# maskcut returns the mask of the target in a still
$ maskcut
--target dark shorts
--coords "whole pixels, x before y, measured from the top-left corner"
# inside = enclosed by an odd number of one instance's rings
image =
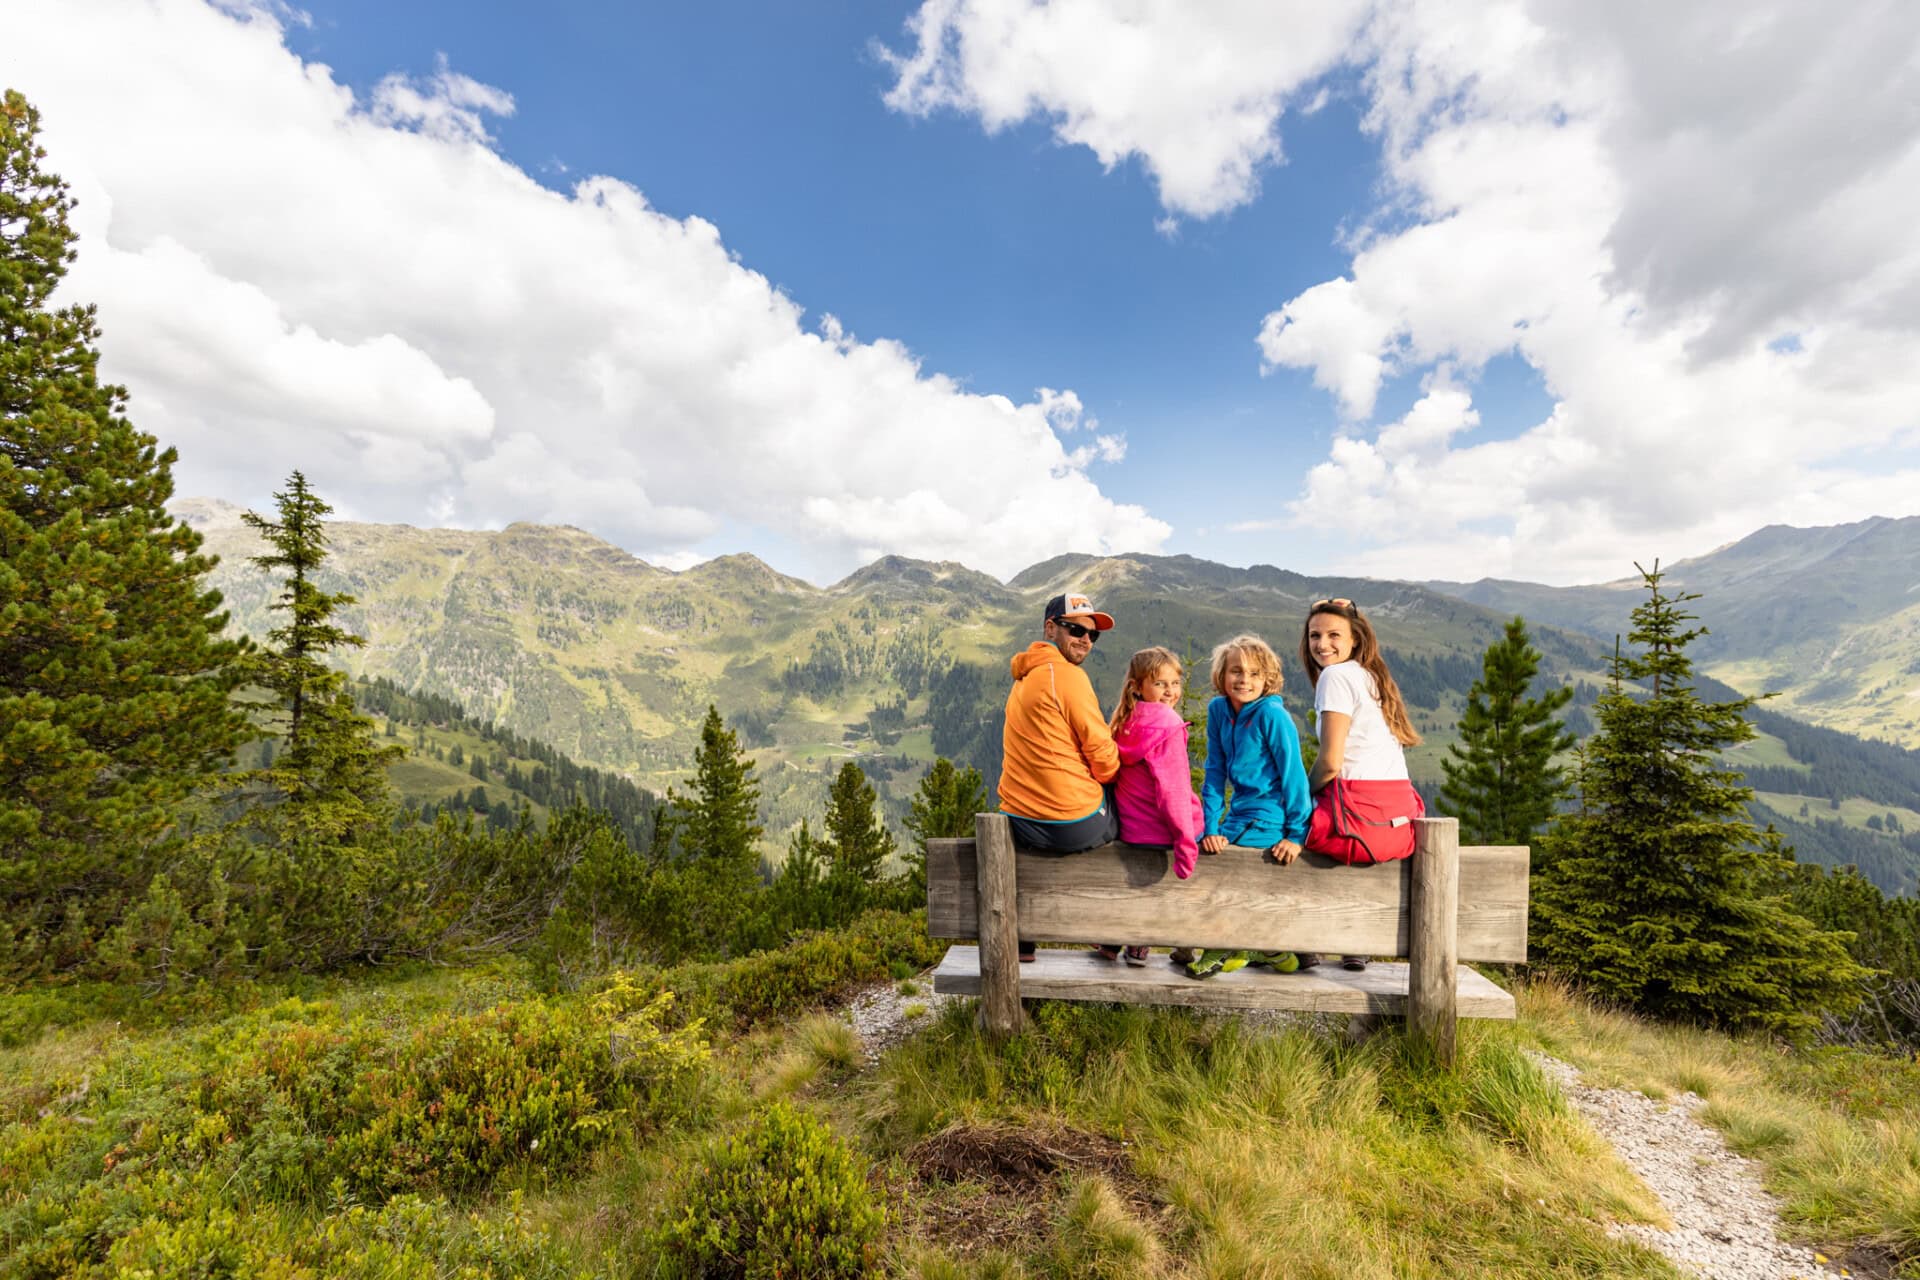
[[[1097,811],[1085,818],[1061,822],[1030,819],[1009,813],[1011,832],[1016,845],[1037,853],[1061,855],[1080,852],[1116,841],[1119,837],[1117,815],[1109,792]]]

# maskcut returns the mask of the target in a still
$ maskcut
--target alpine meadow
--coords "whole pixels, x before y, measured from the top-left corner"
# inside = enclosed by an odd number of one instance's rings
[[[313,168],[327,221],[403,244],[384,272],[317,254],[306,312],[260,284],[313,245],[275,192],[289,170],[236,149],[226,259],[106,160],[1,47],[0,200],[0,1277],[918,1279],[1920,1276],[1920,517],[1869,511],[1821,526],[1656,516],[1688,501],[1683,432],[1614,499],[1602,468],[1539,479],[1561,454],[1496,416],[1533,411],[1572,433],[1593,387],[1547,352],[1595,282],[1663,306],[1694,277],[1628,257],[1653,214],[1625,204],[1604,241],[1622,260],[1498,323],[1492,348],[1428,339],[1445,289],[1416,279],[1389,323],[1379,262],[1417,266],[1420,237],[1485,215],[1479,114],[1545,89],[1482,64],[1553,13],[1486,30],[1384,4],[1293,23],[1272,47],[1184,41],[1219,18],[1140,11],[1118,36],[1099,6],[926,4],[893,44],[844,40],[848,14],[756,13],[726,80],[765,119],[843,111],[838,160],[711,167],[735,117],[627,106],[637,137],[762,212],[723,244],[698,185],[565,174],[591,141],[537,133],[572,83],[705,75],[691,12],[657,42],[508,94],[437,61],[430,77],[375,72],[363,13],[239,0],[76,0],[74,40],[97,15],[146,25],[153,60],[257,78],[258,135]],[[1255,275],[1237,246],[1296,165],[1341,189],[1284,212],[1345,262],[1259,325],[1259,408],[1204,396],[1129,440],[1159,404],[1039,386],[1025,404],[854,327],[908,326],[885,269],[847,268],[845,312],[798,331],[800,292],[833,292],[789,247],[807,236],[882,262],[927,217],[914,186],[943,180],[942,246],[997,228],[996,272],[942,277],[949,320],[923,338],[957,368],[1016,312],[1198,318],[1146,290],[1182,274]],[[1351,866],[1327,844],[1220,824],[1257,794],[1227,769],[1249,724],[1272,724],[1315,822],[1354,823],[1340,789],[1390,783],[1406,795],[1409,859]],[[1143,200],[1129,241],[1093,218],[1070,240],[1138,267],[1139,299],[1041,280],[1062,243],[1020,240],[1036,202],[1083,208],[1080,183]],[[1827,351],[1821,294],[1756,338],[1717,329],[1700,298],[1660,375],[1753,351],[1780,380]],[[1320,940],[1200,939],[1137,905],[1143,891],[1329,929],[1367,926],[1396,956]],[[756,87],[819,24],[894,83],[857,104]],[[1480,230],[1522,269],[1449,250],[1490,316],[1563,248]],[[1635,118],[1580,115],[1556,98],[1523,113],[1527,129],[1591,128],[1594,151],[1643,145]],[[471,14],[503,79],[551,18]],[[649,329],[593,309],[647,287],[712,291]],[[1281,479],[1246,423],[1289,416],[1319,452]],[[341,156],[379,157],[392,190],[431,187],[415,222],[391,218]],[[1086,787],[1066,818],[1013,812],[1025,769]],[[1898,454],[1860,449],[1845,494],[1881,501]],[[1126,731],[1136,710],[1171,735],[1169,771],[1146,769]],[[856,110],[896,126],[885,162],[854,164]],[[1484,413],[1498,448],[1466,484],[1449,461]],[[827,229],[839,181],[891,221]],[[1686,558],[1611,557],[1637,519]],[[1147,844],[1126,799],[1146,791],[1179,837]],[[482,319],[507,316],[512,339],[457,360]],[[1204,455],[1200,499],[1149,489]],[[1603,74],[1541,61],[1574,104]],[[1428,24],[1463,78],[1432,93]],[[1776,397],[1822,419],[1821,371]],[[171,290],[253,256],[248,284]],[[1553,567],[1554,584],[1483,575],[1480,564]],[[1620,303],[1619,360],[1654,321]],[[1336,124],[1383,158],[1340,168]],[[1525,487],[1525,517],[1490,516],[1497,485]],[[1066,942],[1089,919],[1160,931]],[[1008,147],[1027,151],[1019,184],[986,177]],[[1333,669],[1372,693],[1342,712]],[[1033,668],[1040,711],[1008,697]],[[335,114],[287,124],[310,94]],[[1501,927],[1512,951],[1467,950]]]

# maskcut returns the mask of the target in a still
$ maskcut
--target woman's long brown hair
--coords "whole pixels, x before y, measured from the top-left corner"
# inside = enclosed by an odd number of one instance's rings
[[[1404,699],[1389,670],[1375,632],[1356,605],[1347,600],[1323,600],[1314,605],[1303,625],[1299,654],[1310,683],[1316,687],[1322,667],[1311,653],[1308,635],[1313,617],[1322,614],[1338,616],[1348,621],[1353,629],[1354,649],[1351,660],[1359,664],[1374,680],[1385,722],[1401,746],[1418,746],[1423,740],[1411,724]]]

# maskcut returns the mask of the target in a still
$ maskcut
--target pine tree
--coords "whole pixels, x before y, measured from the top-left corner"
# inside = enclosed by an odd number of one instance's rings
[[[906,903],[925,903],[927,844],[929,840],[943,838],[965,838],[974,835],[976,815],[989,807],[984,781],[978,769],[970,766],[959,768],[942,755],[936,759],[910,799],[904,826],[912,837],[905,859],[907,866],[900,897]]]
[[[1533,950],[1536,961],[1572,976],[1597,994],[1657,1016],[1802,1034],[1824,1009],[1847,1010],[1858,1002],[1864,970],[1847,956],[1846,935],[1821,930],[1789,904],[1791,856],[1776,832],[1756,830],[1744,808],[1752,795],[1738,773],[1718,765],[1715,754],[1754,737],[1745,714],[1754,699],[1709,704],[1697,696],[1685,647],[1704,632],[1681,607],[1698,596],[1664,594],[1657,565],[1643,574],[1650,598],[1633,611],[1632,656],[1615,649],[1608,688],[1594,705],[1599,731],[1585,744],[1577,776],[1581,809],[1558,820],[1545,838],[1533,895]]]
[[[732,950],[734,926],[744,918],[759,887],[757,843],[763,832],[758,813],[759,787],[753,776],[754,767],[714,706],[710,704],[695,757],[695,773],[688,794],[670,788],[667,802],[658,813],[656,832],[651,846],[654,858],[670,860],[681,881],[681,895],[690,928],[705,950]]]
[[[214,565],[196,532],[167,513],[175,454],[129,423],[125,389],[98,381],[95,309],[84,304],[52,309],[50,298],[76,254],[66,185],[41,167],[38,112],[10,90],[0,102],[0,971],[43,971],[79,963],[100,927],[124,910],[128,892],[144,891],[156,847],[180,819],[179,805],[226,766],[248,729],[229,701],[242,644],[220,639],[227,620],[217,596],[197,580]]]
[[[876,811],[877,793],[860,767],[851,760],[842,765],[830,787],[825,822],[828,849],[834,875],[869,885],[878,882],[883,865],[896,849],[896,840],[883,824]]]
[[[1574,695],[1570,687],[1555,688],[1536,698],[1526,696],[1543,656],[1531,646],[1523,618],[1515,617],[1506,626],[1504,636],[1485,651],[1482,677],[1472,685],[1459,726],[1462,742],[1450,746],[1442,765],[1445,781],[1435,805],[1439,813],[1460,818],[1460,840],[1466,844],[1522,845],[1547,823],[1568,786],[1563,771],[1552,764],[1553,756],[1572,747],[1575,741],[1554,716]]]
[[[297,469],[275,498],[278,519],[271,521],[250,511],[241,517],[273,547],[270,553],[251,558],[262,570],[284,572],[283,588],[272,609],[285,617],[269,634],[268,643],[245,662],[248,680],[276,695],[284,750],[271,768],[258,771],[254,778],[284,802],[255,813],[262,826],[277,838],[304,837],[338,840],[387,825],[393,815],[386,766],[405,753],[398,745],[380,745],[373,720],[356,710],[346,675],[325,661],[337,649],[364,646],[364,638],[338,624],[335,611],[356,601],[352,594],[321,591],[315,580],[328,552],[324,518],[332,511]]]

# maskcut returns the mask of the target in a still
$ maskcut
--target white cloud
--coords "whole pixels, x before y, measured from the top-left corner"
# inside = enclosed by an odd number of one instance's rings
[[[1589,4],[1576,0],[1390,0],[1316,19],[1280,7],[929,0],[910,25],[918,46],[896,61],[895,107],[971,111],[990,130],[1037,115],[1108,163],[1138,154],[1157,178],[1168,210],[1202,216],[1254,197],[1257,170],[1273,158],[1280,110],[1324,105],[1313,80],[1330,65],[1361,67],[1385,177],[1372,218],[1337,241],[1353,255],[1346,273],[1281,298],[1256,335],[1264,369],[1299,368],[1332,396],[1346,421],[1282,524],[1344,534],[1346,567],[1391,575],[1616,577],[1630,558],[1694,554],[1767,522],[1822,523],[1920,511],[1920,472],[1900,460],[1920,422],[1920,218],[1920,7],[1897,0]],[[1533,368],[1555,405],[1544,421],[1489,440],[1471,400],[1488,362],[1511,353]],[[1397,423],[1372,421],[1383,383],[1406,374],[1424,378],[1427,396]]]
[[[632,185],[598,176],[555,194],[488,148],[488,120],[513,110],[512,96],[440,65],[427,77],[389,76],[364,100],[284,47],[283,24],[300,18],[285,6],[192,0],[71,0],[10,13],[0,75],[41,107],[50,166],[74,185],[84,239],[67,294],[100,304],[105,373],[131,386],[135,422],[181,448],[180,488],[259,503],[297,465],[346,517],[491,525],[526,519],[576,524],[669,561],[731,521],[809,543],[814,562],[844,566],[875,550],[961,560],[1004,574],[1058,551],[1157,550],[1170,530],[1142,509],[1108,500],[1086,471],[1123,448],[1106,436],[1070,451],[1061,435],[1095,426],[1071,391],[1040,391],[1027,403],[965,392],[892,341],[856,342],[829,319],[809,333],[800,307],[732,257],[711,223],[660,215]]]
[[[1284,108],[1337,62],[1365,10],[1357,0],[1221,0],[1199,5],[1173,0],[926,0],[906,25],[913,47],[903,52],[880,50],[897,75],[885,101],[896,110],[922,115],[946,108],[976,115],[991,132],[1037,117],[1049,120],[1060,143],[1088,147],[1107,168],[1137,156],[1153,176],[1165,208],[1173,214],[1206,218],[1244,204],[1258,192],[1260,171],[1283,158],[1277,123]],[[1165,217],[1156,224],[1166,234],[1177,224]],[[1314,96],[1301,105],[1316,109],[1322,100]]]

